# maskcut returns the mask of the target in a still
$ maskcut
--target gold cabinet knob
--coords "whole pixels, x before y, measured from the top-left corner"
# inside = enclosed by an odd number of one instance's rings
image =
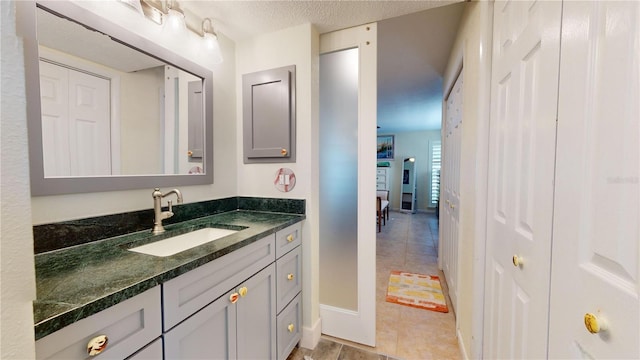
[[[105,350],[108,344],[108,337],[105,335],[100,335],[93,338],[88,342],[87,347],[87,352],[89,356],[95,356],[99,354]]]
[[[289,273],[287,276],[287,280],[289,280],[290,281],[294,279],[294,275],[293,273]]]
[[[294,239],[294,238],[293,234],[289,234],[286,238],[288,242],[292,242]]]
[[[590,333],[595,334],[606,330],[606,325],[603,319],[598,319],[598,317],[592,313],[586,313],[584,316],[584,323],[586,328]]]
[[[238,293],[234,293],[230,295],[230,301],[233,305],[234,304],[238,301],[239,295]]]
[[[246,296],[248,291],[247,287],[243,287],[239,289],[239,293],[241,297],[245,297]]]
[[[187,153],[188,156],[191,157],[193,156],[193,151],[189,150]]]
[[[281,154],[282,156],[286,156],[288,152],[287,149],[283,149],[285,148],[281,149]]]
[[[519,267],[523,266],[523,259],[517,255],[513,255],[512,262],[515,267]]]
[[[289,332],[293,333],[292,332],[294,331],[295,327],[293,323],[292,323],[290,324],[289,324],[287,328]]]

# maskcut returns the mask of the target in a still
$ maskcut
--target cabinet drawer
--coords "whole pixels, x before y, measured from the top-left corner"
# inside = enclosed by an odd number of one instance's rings
[[[376,186],[376,190],[387,190],[386,188],[386,184],[384,183],[377,183]]]
[[[277,232],[276,235],[276,257],[278,258],[290,251],[297,246],[301,244],[301,222],[297,223]]]
[[[385,183],[386,181],[386,176],[384,175],[377,175],[376,180],[376,182],[381,183]]]
[[[87,359],[87,343],[93,338],[100,335],[106,335],[108,339],[108,346],[100,355],[100,359],[123,359],[132,354],[161,335],[161,316],[160,285],[91,316],[74,323],[56,332],[36,341],[36,359]]]
[[[294,299],[277,318],[277,336],[278,360],[285,360],[299,341],[301,337],[301,306],[300,302],[301,296],[297,295]]]
[[[386,169],[377,169],[376,175],[377,173],[378,177],[380,175],[386,176]]]
[[[276,285],[277,289],[277,312],[279,313],[301,290],[301,248],[299,245],[296,249],[288,253],[281,258],[277,260],[277,269],[276,271],[277,281]]]
[[[270,264],[275,260],[275,235],[273,234],[212,261],[200,267],[164,283],[162,289],[162,294],[164,309],[164,331],[167,331],[189,316],[213,301],[241,282]]]

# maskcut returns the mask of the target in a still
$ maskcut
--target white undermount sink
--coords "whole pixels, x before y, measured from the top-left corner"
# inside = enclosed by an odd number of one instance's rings
[[[161,257],[166,257],[218,239],[237,232],[236,230],[223,229],[217,228],[204,228],[199,230],[194,231],[168,238],[133,248],[129,249],[130,251]]]

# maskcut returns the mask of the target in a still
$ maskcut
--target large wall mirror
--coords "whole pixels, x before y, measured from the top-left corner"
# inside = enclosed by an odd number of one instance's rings
[[[32,19],[32,31],[25,38],[25,62],[27,84],[30,160],[32,195],[42,195],[119,190],[168,186],[209,184],[213,182],[212,129],[213,119],[212,72],[71,2],[43,1],[23,8]]]

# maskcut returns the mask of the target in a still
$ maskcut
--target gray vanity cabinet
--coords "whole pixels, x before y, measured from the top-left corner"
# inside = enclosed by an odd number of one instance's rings
[[[277,334],[278,360],[286,360],[290,353],[301,338],[301,318],[302,314],[301,309],[302,270],[301,223],[296,223],[276,233],[276,252],[277,258],[276,262],[277,282]]]
[[[274,359],[276,355],[275,315],[276,311],[275,290],[275,268],[272,264],[205,307],[164,335],[165,347],[165,359]],[[242,289],[246,289],[246,295],[241,297]]]

